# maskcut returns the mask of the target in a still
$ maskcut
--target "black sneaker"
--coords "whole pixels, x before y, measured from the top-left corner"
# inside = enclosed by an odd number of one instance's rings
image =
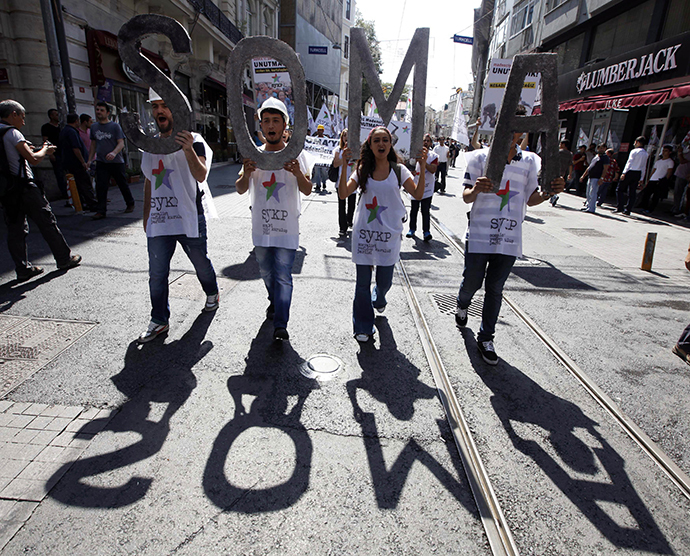
[[[273,304],[271,304],[266,310],[266,319],[271,320],[273,320],[275,312],[275,308]]]
[[[498,361],[498,357],[495,351],[493,341],[487,341],[483,342],[478,342],[478,348],[485,362],[490,365],[497,365]]]
[[[17,272],[17,282],[24,282],[30,280],[30,279],[43,273],[44,271],[43,267],[37,266],[32,266],[28,269],[22,273]]]
[[[455,318],[456,324],[460,329],[466,327],[468,320],[468,308],[463,309],[458,306],[456,310]]]
[[[274,334],[273,336],[274,340],[285,341],[289,340],[289,335],[286,329],[287,328],[277,328],[274,330]]]

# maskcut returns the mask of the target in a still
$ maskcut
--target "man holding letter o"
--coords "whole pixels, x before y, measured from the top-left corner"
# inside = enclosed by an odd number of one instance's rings
[[[519,143],[523,134],[518,132],[513,134],[507,162],[502,175],[499,191],[494,194],[492,182],[484,175],[489,149],[481,149],[467,154],[467,166],[464,181],[463,201],[472,205],[466,238],[463,278],[457,299],[456,324],[461,329],[467,325],[469,305],[473,296],[484,281],[485,293],[481,325],[477,338],[478,348],[485,362],[494,366],[499,362],[493,343],[495,328],[501,306],[503,286],[509,275],[516,258],[522,256],[522,234],[521,229],[527,206],[535,206],[564,190],[565,182],[561,176],[550,183],[552,192],[539,191],[538,177],[541,169],[541,159],[537,154],[520,150]],[[524,106],[519,106],[515,115],[524,116],[526,111]]]
[[[250,191],[252,212],[252,237],[260,272],[268,293],[269,306],[266,311],[266,318],[274,320],[274,340],[289,340],[287,328],[293,287],[292,269],[299,242],[299,218],[301,210],[300,192],[307,197],[312,191],[307,162],[303,152],[295,159],[289,160],[281,170],[264,170],[257,168],[257,162],[245,158],[235,188],[240,195]],[[287,109],[284,103],[275,98],[268,98],[258,110],[261,130],[267,141],[259,150],[275,152],[286,148],[283,135],[289,120]]]

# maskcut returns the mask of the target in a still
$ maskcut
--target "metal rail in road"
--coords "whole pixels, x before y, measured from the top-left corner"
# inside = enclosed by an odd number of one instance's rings
[[[407,297],[431,371],[457,447],[492,551],[495,556],[518,556],[518,550],[492,487],[467,423],[454,391],[411,283],[402,261],[397,266],[403,280]]]
[[[654,442],[637,424],[632,421],[604,391],[594,383],[592,379],[524,312],[514,301],[504,294],[503,298],[513,311],[544,344],[556,358],[578,381],[592,397],[618,424],[631,439],[654,461],[686,497],[690,499],[690,479]],[[453,233],[436,218],[432,215],[432,223],[441,235],[460,253],[464,253],[464,249],[455,239]]]

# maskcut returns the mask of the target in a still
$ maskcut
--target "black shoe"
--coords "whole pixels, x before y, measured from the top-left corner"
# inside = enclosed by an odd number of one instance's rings
[[[135,205],[134,203],[130,205],[127,205],[126,210],[125,208],[124,213],[130,213],[134,212]]]
[[[457,327],[462,328],[466,327],[468,320],[468,308],[463,309],[458,306],[456,309],[455,319]]]
[[[285,341],[289,340],[289,335],[286,329],[284,328],[277,328],[274,330],[274,334],[273,336],[274,340]]]
[[[432,237],[432,234],[429,232],[424,232],[423,239],[424,242],[427,242],[431,241]]]
[[[17,282],[24,282],[30,280],[30,279],[43,273],[44,271],[43,267],[37,266],[31,266],[26,271],[20,272],[22,273],[17,272]]]
[[[624,212],[623,210],[623,214],[629,216],[631,215],[631,212],[629,210],[625,210]]]
[[[690,365],[690,358],[688,354],[677,344],[672,348],[672,352],[684,361],[686,364]]]
[[[58,264],[57,267],[60,270],[67,270],[73,268],[77,266],[81,263],[82,259],[81,255],[72,255],[67,262],[62,264]]]
[[[273,304],[272,303],[266,310],[266,319],[270,320],[274,320],[275,308]]]
[[[490,365],[496,365],[498,362],[498,357],[496,353],[494,348],[493,341],[486,341],[484,342],[478,342],[478,348],[485,362]]]
[[[613,214],[621,213],[625,212],[621,209],[618,209],[618,208],[613,211]]]
[[[106,218],[106,214],[98,212],[92,216],[91,219],[94,220],[98,220]]]

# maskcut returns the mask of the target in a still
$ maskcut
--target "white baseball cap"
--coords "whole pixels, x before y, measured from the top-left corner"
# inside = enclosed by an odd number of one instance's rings
[[[149,97],[147,102],[151,102],[164,100],[154,89],[150,88],[149,89]],[[186,96],[185,96],[183,92],[182,95],[185,99],[186,100],[188,100]]]
[[[284,117],[284,122],[289,123],[289,118],[287,110],[285,104],[281,101],[274,97],[270,97],[262,103],[261,107],[258,110],[258,115],[260,119],[264,110],[268,109],[272,109],[280,112]]]

